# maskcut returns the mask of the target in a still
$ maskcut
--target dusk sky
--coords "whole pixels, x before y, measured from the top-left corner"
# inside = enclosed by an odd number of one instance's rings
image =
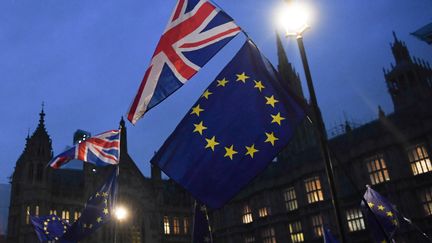
[[[0,168],[0,183],[6,183],[24,146],[28,131],[32,134],[38,123],[41,104],[45,102],[46,128],[52,139],[54,154],[60,153],[66,146],[71,145],[73,133],[79,128],[95,134],[118,127],[121,116],[125,114],[138,87],[156,45],[175,4],[174,0],[149,1],[148,0],[3,0],[0,3],[0,111],[1,115]],[[345,116],[356,123],[364,123],[377,117],[377,106],[381,105],[386,113],[392,113],[392,104],[385,85],[382,67],[389,68],[393,60],[389,44],[393,40],[392,31],[396,32],[399,39],[405,41],[412,55],[432,62],[432,48],[409,34],[432,20],[432,0],[387,0],[369,1],[305,0],[313,9],[311,29],[305,33],[304,40],[319,101],[328,130],[342,122]],[[149,175],[149,160],[195,101],[217,74],[234,55],[245,39],[243,35],[239,35],[182,88],[162,103],[151,110],[134,126],[128,123],[128,145],[130,154],[145,175]],[[216,0],[217,4],[233,17],[255,42],[264,54],[276,65],[275,13],[283,0]],[[303,71],[295,39],[284,39],[287,55],[303,79]],[[305,83],[304,92],[308,94]]]

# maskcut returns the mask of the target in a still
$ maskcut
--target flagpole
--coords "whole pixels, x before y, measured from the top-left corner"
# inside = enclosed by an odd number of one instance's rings
[[[208,214],[207,207],[205,207],[205,215],[207,222],[209,233],[210,239],[210,243],[213,243],[213,239],[212,230],[211,228]]]

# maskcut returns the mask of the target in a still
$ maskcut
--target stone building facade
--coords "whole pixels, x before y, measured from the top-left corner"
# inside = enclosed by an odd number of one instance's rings
[[[30,215],[39,215],[56,214],[72,223],[79,217],[85,203],[88,199],[104,181],[110,168],[95,167],[87,163],[80,169],[63,169],[55,170],[45,166],[52,157],[51,140],[46,130],[44,120],[45,114],[42,109],[38,126],[32,136],[27,137],[25,149],[18,160],[10,182],[12,187],[8,222],[7,243],[34,243],[38,241],[30,222]],[[128,212],[128,218],[120,222],[113,221],[97,231],[83,242],[114,242],[115,237],[117,242],[139,243],[144,242],[154,243],[159,242],[190,242],[192,203],[191,196],[170,180],[162,179],[160,170],[152,168],[151,178],[144,177],[128,153],[127,148],[127,132],[123,118],[120,123],[121,131],[121,139],[120,172],[118,182],[119,192],[118,205],[124,206]],[[90,134],[79,129],[74,135],[74,143],[78,142]]]
[[[411,56],[405,44],[394,35],[394,42],[390,45],[396,62],[389,70],[384,69],[384,77],[394,105],[394,112],[387,115],[379,108],[377,119],[354,129],[347,124],[344,133],[329,140],[329,145],[335,170],[337,187],[339,194],[345,235],[349,242],[372,242],[368,230],[367,224],[360,209],[361,198],[368,184],[395,204],[400,212],[425,232],[432,236],[432,166],[431,162],[432,142],[432,71],[428,63]],[[325,170],[316,141],[316,137],[309,131],[310,125],[306,122],[298,129],[302,131],[266,170],[226,206],[211,213],[211,222],[216,243],[232,243],[236,242],[253,243],[322,242],[322,225],[328,226],[336,234],[336,227]],[[298,96],[304,97],[300,85],[294,83],[299,81],[298,76],[289,63],[279,39],[278,42],[279,70],[287,79],[283,81],[295,88]],[[429,242],[409,223],[401,223],[401,227],[396,236],[397,242]]]

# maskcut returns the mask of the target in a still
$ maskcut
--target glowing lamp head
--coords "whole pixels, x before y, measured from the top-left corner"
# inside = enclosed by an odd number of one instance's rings
[[[115,218],[116,216],[117,220],[121,221],[127,218],[128,214],[128,211],[122,206],[120,206],[116,208],[114,214],[115,212]]]
[[[290,2],[292,3],[282,5],[279,9],[277,17],[278,26],[285,31],[287,36],[301,36],[304,31],[309,28],[310,12],[306,6],[301,4],[297,2]]]

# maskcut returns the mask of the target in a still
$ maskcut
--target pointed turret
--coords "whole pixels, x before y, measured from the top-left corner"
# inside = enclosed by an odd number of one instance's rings
[[[407,47],[403,41],[399,40],[394,31],[393,33],[394,43],[391,44],[391,49],[395,59],[396,65],[391,64],[391,70],[385,70],[384,76],[386,80],[387,86],[392,99],[395,111],[408,110],[412,107],[424,103],[425,100],[429,100],[432,95],[432,71],[422,59],[411,57]]]
[[[412,62],[410,55],[405,43],[401,41],[397,38],[396,34],[393,30],[394,43],[391,46],[393,54],[396,64],[397,64],[405,62]]]
[[[303,98],[304,100],[304,96],[299,76],[288,59],[281,40],[279,35],[280,34],[276,33],[277,48],[278,60],[278,71],[282,79],[283,85],[293,91],[297,96]]]

